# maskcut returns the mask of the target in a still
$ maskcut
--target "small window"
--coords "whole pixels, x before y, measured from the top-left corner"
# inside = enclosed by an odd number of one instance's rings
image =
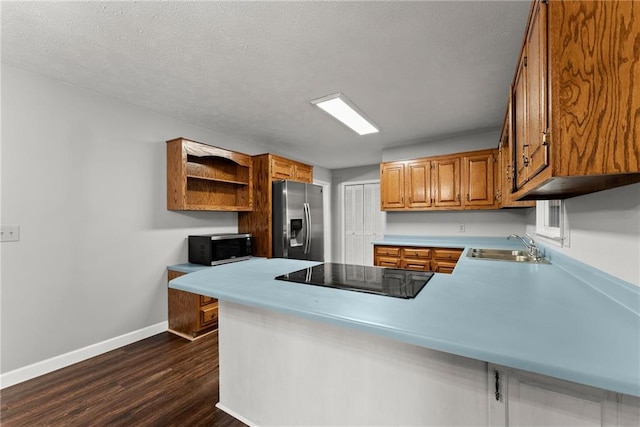
[[[542,201],[537,201],[536,208],[536,234],[540,236],[548,238],[556,242],[561,246],[565,240],[566,215],[563,200],[544,200]]]

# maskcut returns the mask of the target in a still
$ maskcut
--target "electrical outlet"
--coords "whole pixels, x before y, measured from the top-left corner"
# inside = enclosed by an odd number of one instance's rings
[[[459,224],[458,229],[459,232],[465,232],[465,224]]]
[[[0,242],[6,242],[19,241],[20,235],[20,230],[19,226],[15,225],[9,225],[5,226],[0,226]]]

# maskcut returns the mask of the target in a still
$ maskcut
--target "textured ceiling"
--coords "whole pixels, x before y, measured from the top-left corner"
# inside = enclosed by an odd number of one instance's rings
[[[329,168],[337,168],[378,163],[383,148],[500,126],[529,8],[529,1],[449,1],[407,2],[2,2],[2,62],[111,96],[220,132],[271,146],[277,152]],[[383,129],[379,134],[359,136],[308,102],[335,92],[343,92]]]

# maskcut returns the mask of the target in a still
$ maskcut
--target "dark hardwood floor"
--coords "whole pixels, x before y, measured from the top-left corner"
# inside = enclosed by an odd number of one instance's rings
[[[0,391],[0,423],[3,427],[20,426],[234,426],[246,426],[214,406],[218,401],[218,349],[217,332],[192,342],[166,332]]]

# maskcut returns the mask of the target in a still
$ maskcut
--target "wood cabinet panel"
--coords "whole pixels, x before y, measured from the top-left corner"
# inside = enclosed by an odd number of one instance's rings
[[[547,122],[547,88],[546,77],[547,59],[546,50],[547,42],[546,19],[546,5],[542,3],[536,3],[532,12],[516,77],[514,103],[516,123],[514,139],[517,158],[516,177],[516,182],[518,189],[546,167],[548,163],[546,144]]]
[[[398,268],[421,271],[430,271],[448,274],[452,273],[458,259],[462,253],[462,249],[454,248],[436,248],[422,247],[400,246],[389,246],[375,245],[374,250],[374,265],[382,267]]]
[[[200,309],[200,323],[203,328],[213,323],[217,323],[218,310],[218,306],[217,301],[216,303]]]
[[[497,202],[501,208],[524,207],[531,207],[536,205],[535,200],[521,201],[516,201],[513,197],[513,191],[515,187],[513,166],[514,152],[511,141],[511,129],[512,119],[511,121],[512,108],[511,101],[508,101],[508,105],[501,135],[498,153],[498,164],[496,180],[495,179],[497,188],[496,193]]]
[[[253,190],[252,161],[251,157],[245,154],[219,148],[181,138],[167,141],[166,153],[167,159],[167,210],[249,211],[253,209]]]
[[[434,198],[434,206],[439,207],[458,207],[462,206],[462,202],[460,194],[461,190],[460,185],[461,180],[460,157],[452,157],[433,161],[434,167],[433,166]]]
[[[548,165],[548,161],[545,136],[547,132],[547,85],[546,81],[547,71],[547,31],[546,27],[547,19],[546,14],[547,10],[546,4],[538,3],[536,9],[532,16],[526,44],[526,58],[525,62],[527,69],[526,83],[527,87],[527,134],[525,151],[528,162],[528,179],[532,178]]]
[[[431,259],[431,249],[425,248],[402,248],[402,256],[406,258],[412,258]]]
[[[381,173],[381,210],[450,210],[473,209],[491,209],[500,207],[496,197],[496,158],[498,151],[489,149],[442,156],[403,161],[382,163],[380,167]]]
[[[294,170],[295,177],[294,179],[301,182],[309,183],[313,183],[313,167],[308,165],[296,164]]]
[[[427,160],[412,161],[407,163],[406,182],[406,193],[408,197],[407,208],[426,208],[432,206],[431,181],[431,161]]]
[[[400,268],[401,264],[401,259],[399,258],[390,257],[382,256],[377,256],[375,259],[374,265],[382,267],[395,268]]]
[[[431,261],[427,259],[428,260],[422,259],[414,259],[408,258],[410,259],[403,259],[401,264],[401,268],[409,270],[426,271],[431,271]]]
[[[446,261],[433,261],[432,264],[432,271],[434,272],[446,274],[451,274],[456,266],[456,262]]]
[[[272,181],[283,179],[312,183],[313,179],[313,167],[305,164],[267,153],[253,156],[254,207],[252,212],[238,212],[238,232],[243,233],[252,233],[252,255],[269,258],[273,257],[272,238],[272,228],[273,224],[272,209]]]
[[[533,1],[513,89],[513,119],[515,160],[516,199],[543,199],[566,198],[633,183],[640,182],[640,109],[640,62],[638,58],[637,41],[640,37],[640,2],[630,1]]]
[[[394,162],[392,163],[382,163],[380,169],[381,178],[380,183],[381,187],[381,206],[382,210],[387,210],[404,209],[405,207],[404,201],[405,183],[405,166],[404,162]]]
[[[290,180],[295,177],[294,166],[292,163],[287,161],[283,159],[276,158],[272,158],[271,163],[271,177],[274,179]]]
[[[168,288],[168,331],[187,339],[192,340],[216,329],[217,327],[217,313],[218,303],[217,299],[210,297],[191,293],[171,288]],[[185,274],[181,272],[173,270],[168,270],[168,281]]]
[[[288,159],[272,155],[270,155],[271,163],[271,178],[274,180],[290,180],[308,183],[312,183],[313,170],[312,166],[301,163]]]
[[[400,255],[401,248],[397,247],[385,246],[377,246],[376,244],[374,254],[384,256],[399,257]]]
[[[440,260],[457,261],[460,257],[462,253],[462,249],[435,248],[433,250],[433,258],[436,260]]]
[[[212,297],[200,295],[200,305],[203,306],[213,303],[217,301],[217,299]]]
[[[527,107],[526,70],[524,65],[526,62],[526,58],[521,58],[519,64],[513,89],[513,112],[514,120],[513,131],[514,129],[513,137],[515,156],[514,170],[515,182],[515,187],[520,188],[528,179],[527,169],[528,161],[525,151],[527,128]]]
[[[496,151],[492,151],[464,157],[464,172],[463,174],[464,180],[465,195],[464,206],[475,206],[496,207],[495,192],[495,187]]]

